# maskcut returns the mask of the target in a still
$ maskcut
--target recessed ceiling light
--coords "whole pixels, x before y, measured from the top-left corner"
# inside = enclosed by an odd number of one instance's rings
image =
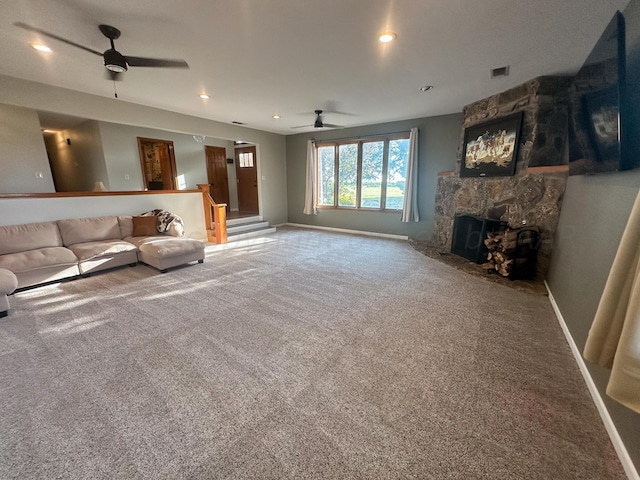
[[[276,119],[280,119],[282,117],[279,115],[273,115],[272,118]]]
[[[202,99],[209,99],[210,97],[210,95],[203,93],[198,96]]]
[[[392,32],[388,32],[381,34],[379,37],[379,41],[383,43],[387,43],[392,41],[396,38],[396,34]]]
[[[432,85],[425,85],[427,86],[423,86],[419,89],[423,92],[425,92],[430,90],[434,88],[434,86]]]
[[[42,52],[49,53],[52,51],[49,47],[43,44],[31,44],[32,48],[33,48],[38,51]]]

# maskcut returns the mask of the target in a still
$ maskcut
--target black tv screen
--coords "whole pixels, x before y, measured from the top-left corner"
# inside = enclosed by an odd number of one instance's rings
[[[625,27],[624,16],[617,12],[596,44],[582,67],[573,79],[569,92],[569,171],[571,175],[589,174],[634,168],[638,159],[636,153],[635,140],[630,134],[632,130],[629,108],[626,92],[626,76]]]

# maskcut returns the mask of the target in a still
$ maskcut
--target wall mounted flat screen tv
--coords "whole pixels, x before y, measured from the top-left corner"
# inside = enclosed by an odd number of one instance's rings
[[[626,73],[625,24],[623,14],[617,12],[596,44],[582,67],[576,75],[569,90],[569,171],[571,175],[590,174],[635,168],[638,161],[637,144],[633,130],[630,106],[627,96]]]

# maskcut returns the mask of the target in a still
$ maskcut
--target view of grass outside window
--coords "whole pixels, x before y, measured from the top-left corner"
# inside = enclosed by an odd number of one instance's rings
[[[373,209],[400,210],[403,208],[409,145],[409,133],[357,140],[345,140],[338,142],[318,142],[317,147],[318,173],[318,192],[317,205],[324,207],[338,207]]]

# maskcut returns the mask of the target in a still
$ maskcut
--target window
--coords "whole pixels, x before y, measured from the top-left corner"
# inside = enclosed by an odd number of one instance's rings
[[[242,168],[250,168],[254,166],[253,152],[244,152],[239,154],[238,159],[239,157],[239,167]]]
[[[317,142],[317,206],[322,207],[391,210],[401,210],[403,207],[409,147],[409,133],[360,139],[344,140],[337,142]]]

